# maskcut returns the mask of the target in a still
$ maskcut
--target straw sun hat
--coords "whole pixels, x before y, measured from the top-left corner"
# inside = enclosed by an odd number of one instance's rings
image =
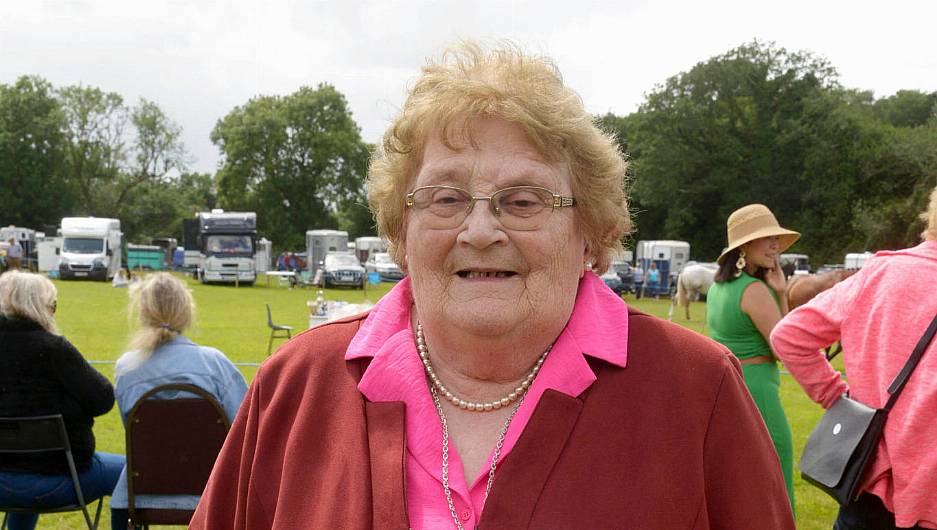
[[[783,228],[779,224],[772,212],[765,206],[761,204],[751,204],[738,209],[730,215],[727,221],[727,232],[728,246],[718,258],[717,262],[721,265],[729,252],[749,242],[760,238],[772,236],[780,236],[780,252],[784,251],[796,242],[800,237],[800,233]]]

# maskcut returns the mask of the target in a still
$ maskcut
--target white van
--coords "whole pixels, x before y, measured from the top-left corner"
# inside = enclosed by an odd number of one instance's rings
[[[112,279],[121,267],[122,261],[122,236],[119,219],[87,217],[67,217],[62,219],[61,226],[62,242],[59,259],[59,275],[61,279],[85,278],[106,281]]]

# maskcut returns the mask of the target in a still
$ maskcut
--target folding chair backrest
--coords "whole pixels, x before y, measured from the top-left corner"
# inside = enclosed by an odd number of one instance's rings
[[[64,451],[69,449],[67,432],[61,415],[47,415],[43,416],[9,418],[0,418],[0,453],[30,453],[60,450]]]
[[[156,387],[142,396],[127,416],[126,437],[128,488],[131,498],[143,494],[185,494],[200,495],[206,484],[216,458],[223,444],[230,425],[224,410],[213,396],[197,386],[172,384]],[[199,398],[154,399],[155,394],[168,391],[182,391],[196,394]]]
[[[272,319],[271,312],[269,304],[266,304],[266,310],[268,323],[268,327],[273,328],[274,326]]]
[[[76,503],[58,507],[26,509],[22,507],[6,507],[0,511],[44,513],[81,510],[88,528],[93,530],[97,528],[102,504],[99,499],[95,518],[91,519],[80,484],[65,425],[61,414],[27,417],[0,417],[0,453],[16,453],[20,454],[61,451],[74,489]],[[6,515],[3,520],[6,524]]]

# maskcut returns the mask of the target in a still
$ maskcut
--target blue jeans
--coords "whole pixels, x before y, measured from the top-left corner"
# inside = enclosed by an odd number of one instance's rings
[[[53,508],[77,503],[70,475],[49,475],[0,471],[0,503],[13,506],[34,507],[38,509]],[[93,500],[110,495],[117,482],[126,461],[125,456],[107,453],[97,452],[93,455],[90,467],[78,474],[85,502],[90,505]],[[7,521],[9,530],[33,530],[37,523],[39,515],[35,513],[10,513]]]
[[[858,499],[845,507],[841,507],[832,530],[899,530],[895,525],[895,515],[887,510],[881,500],[876,496],[869,493],[862,493]],[[914,526],[909,530],[925,530],[919,526]]]

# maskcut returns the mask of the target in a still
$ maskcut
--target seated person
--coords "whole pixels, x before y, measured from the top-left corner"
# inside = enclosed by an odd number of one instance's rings
[[[112,281],[112,286],[116,288],[123,288],[129,286],[129,271],[123,268],[118,270]]]
[[[11,271],[0,276],[0,367],[0,416],[8,417],[59,414],[63,416],[85,501],[89,503],[111,493],[125,463],[124,456],[94,451],[95,439],[92,429],[94,418],[108,412],[114,404],[114,389],[108,380],[91,366],[74,346],[58,332],[54,317],[57,304],[57,292],[52,282],[38,274]],[[77,503],[66,460],[59,455],[54,458],[45,453],[0,455],[0,505],[49,509]],[[10,513],[7,521],[9,530],[31,530],[37,525],[37,513]]]
[[[156,386],[167,384],[193,384],[212,394],[224,408],[229,420],[233,420],[247,390],[246,382],[236,367],[217,349],[197,345],[181,333],[192,324],[195,305],[191,293],[183,282],[167,273],[155,273],[130,287],[130,311],[139,315],[139,328],[131,338],[131,350],[120,356],[115,368],[117,403],[123,421],[142,395]],[[192,510],[198,504],[199,496],[185,495],[135,495],[135,507]],[[111,503],[112,529],[127,528],[128,502],[126,467],[120,474]],[[188,397],[184,393],[165,398]]]

